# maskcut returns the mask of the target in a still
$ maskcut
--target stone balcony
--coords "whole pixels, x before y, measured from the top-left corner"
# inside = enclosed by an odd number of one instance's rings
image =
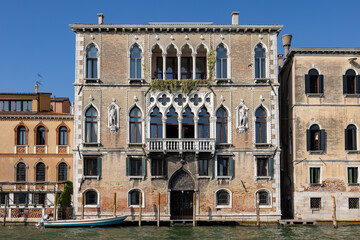
[[[146,153],[159,152],[177,152],[181,153],[186,152],[194,152],[197,154],[201,152],[209,152],[213,154],[215,153],[215,139],[200,139],[186,138],[180,139],[172,138],[160,139],[146,139]]]

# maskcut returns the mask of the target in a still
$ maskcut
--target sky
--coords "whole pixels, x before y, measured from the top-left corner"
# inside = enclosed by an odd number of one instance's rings
[[[231,12],[236,11],[240,12],[239,19],[239,24],[278,24],[284,26],[278,40],[278,53],[283,53],[281,41],[281,35],[289,33],[293,35],[292,47],[337,47],[360,48],[359,16],[360,0],[354,0],[300,0],[296,1],[292,0],[283,1],[271,0],[220,0],[140,0],[134,1],[112,0],[0,0],[0,44],[1,48],[0,67],[0,92],[34,92],[35,81],[41,81],[40,92],[49,92],[58,97],[68,97],[72,102],[74,98],[75,64],[75,35],[68,26],[73,23],[97,23],[97,12],[105,15],[104,24],[145,24],[151,22],[211,22],[215,24],[231,24]]]

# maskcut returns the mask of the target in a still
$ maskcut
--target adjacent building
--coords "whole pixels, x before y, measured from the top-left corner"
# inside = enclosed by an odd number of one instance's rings
[[[277,221],[281,218],[280,199],[280,166],[278,92],[277,37],[283,26],[277,25],[239,25],[237,13],[232,13],[232,24],[220,25],[209,23],[152,23],[139,25],[133,24],[103,24],[104,15],[98,14],[98,24],[75,24],[69,25],[76,35],[76,62],[74,122],[74,198],[75,216],[81,216],[82,197],[84,197],[85,218],[113,215],[113,195],[117,192],[116,213],[129,215],[128,221],[137,219],[140,201],[143,219],[147,221],[156,220],[158,197],[160,193],[160,210],[162,220],[187,219],[192,217],[194,200],[197,220],[212,221],[255,221],[256,197],[258,193],[262,221]]]
[[[299,220],[322,220],[327,221],[332,219],[332,209],[331,196],[335,196],[337,220],[354,221],[360,219],[359,208],[359,181],[360,153],[359,149],[360,103],[360,59],[360,48],[293,48],[289,51],[291,36],[284,34],[283,39],[286,59],[280,73],[281,85],[281,115],[282,169],[283,195],[282,193],[284,215]]]
[[[51,110],[51,101],[56,101],[56,98],[51,99],[51,93],[41,93],[36,91],[35,93],[0,93],[0,127],[1,131],[0,140],[0,212],[3,218],[5,200],[7,200],[7,220],[12,219],[14,220],[27,221],[32,218],[41,218],[43,214],[53,212],[54,199],[55,194],[61,192],[64,186],[64,181],[68,180],[72,180],[72,167],[73,163],[72,159],[73,137],[73,117],[69,110],[70,102],[68,98],[60,98],[65,105],[57,108],[66,110],[55,112]]]

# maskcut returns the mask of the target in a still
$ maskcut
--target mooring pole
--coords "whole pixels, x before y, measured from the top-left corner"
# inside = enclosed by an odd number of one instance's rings
[[[196,225],[196,194],[194,191],[193,196],[193,227],[197,226]]]
[[[54,195],[55,195],[54,206],[54,217],[53,218],[55,222],[57,219],[57,192],[55,192]]]
[[[157,212],[157,227],[160,227],[160,193],[158,193],[158,197]]]
[[[5,200],[4,213],[3,226],[7,225],[6,224],[6,219],[7,211],[7,207],[8,195],[5,195]]]
[[[332,216],[333,224],[334,228],[337,228],[338,227],[336,217],[336,207],[335,198],[332,194],[331,198],[332,206]]]
[[[81,218],[84,219],[84,193],[82,193],[81,208]]]
[[[259,193],[257,193],[256,196],[256,217],[257,221],[256,226],[259,227],[260,227],[260,211],[259,204],[260,200],[259,197]]]
[[[113,211],[113,215],[115,218],[116,214],[116,191],[114,194],[114,205],[113,209],[114,207]]]
[[[141,227],[141,221],[142,207],[142,193],[140,190],[139,197],[139,227]]]

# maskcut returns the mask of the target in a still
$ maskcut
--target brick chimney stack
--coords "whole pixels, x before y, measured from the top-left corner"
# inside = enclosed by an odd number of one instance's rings
[[[239,23],[239,12],[232,12],[232,25],[238,25]]]
[[[98,24],[103,24],[104,14],[100,13],[97,14],[98,18]]]

